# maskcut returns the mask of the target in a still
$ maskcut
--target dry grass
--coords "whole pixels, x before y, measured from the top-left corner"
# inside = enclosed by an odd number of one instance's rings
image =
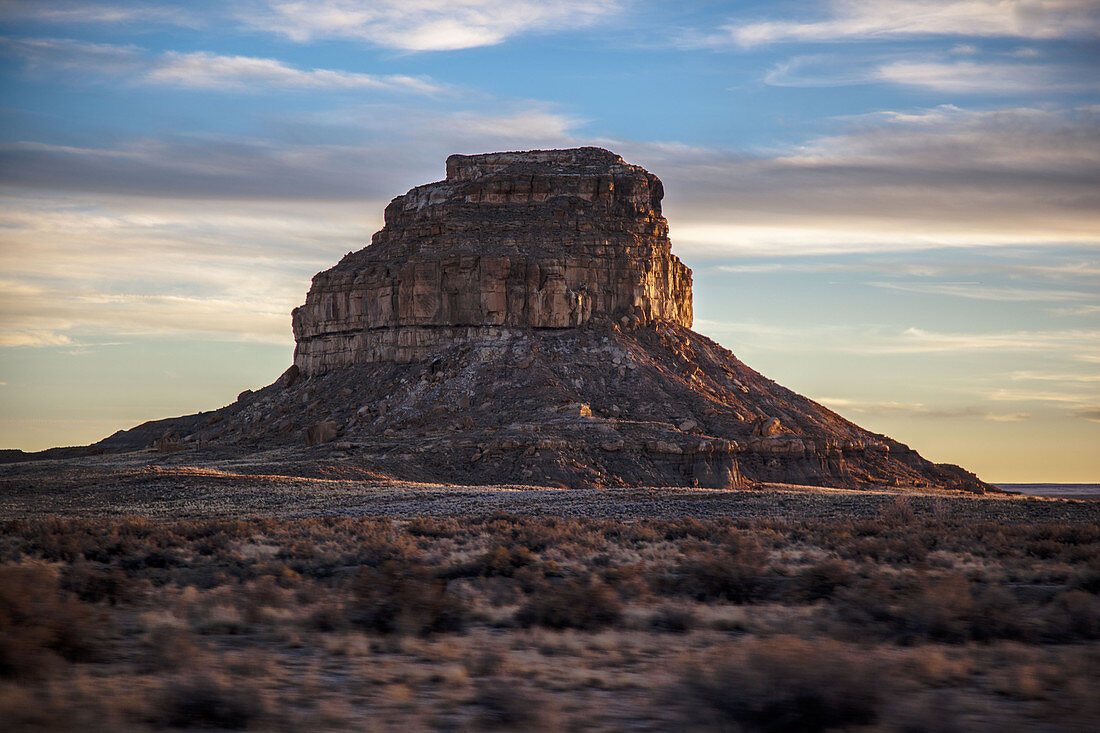
[[[980,522],[894,503],[872,518],[612,520],[494,514],[406,521],[378,518],[249,519],[157,521],[139,518],[14,520],[0,526],[0,714],[9,729],[251,728],[256,729],[620,729],[663,730],[687,727],[780,731],[862,727],[886,730],[984,729],[1011,719],[1014,730],[1088,729],[1100,722],[1100,580],[1100,531],[1091,521]]]

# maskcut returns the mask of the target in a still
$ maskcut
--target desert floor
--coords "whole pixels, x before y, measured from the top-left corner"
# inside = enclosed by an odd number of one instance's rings
[[[270,457],[210,460],[200,465],[136,453],[0,465],[0,718],[5,729],[510,730],[1096,730],[1100,716],[1100,503],[944,492],[845,491],[774,485],[739,491],[658,488],[581,490],[400,484],[336,463],[284,470]]]

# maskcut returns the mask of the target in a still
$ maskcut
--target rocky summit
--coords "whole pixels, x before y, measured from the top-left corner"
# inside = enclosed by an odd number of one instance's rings
[[[532,329],[578,328],[610,316],[632,325],[665,322],[691,327],[691,272],[671,252],[667,223],[661,215],[662,184],[657,177],[598,147],[567,150],[448,157],[446,180],[414,188],[385,208],[385,227],[374,236],[370,246],[345,257],[338,265],[315,276],[305,304],[294,310],[292,321],[296,343],[295,364],[308,376],[356,363],[423,361],[449,346],[521,339]]]
[[[364,247],[315,277],[304,304],[293,311],[294,363],[278,381],[213,412],[148,423],[97,443],[97,451],[153,447],[158,451],[239,452],[285,446],[300,464],[322,463],[352,474],[441,483],[550,485],[563,487],[638,486],[744,487],[760,482],[855,488],[873,486],[943,487],[983,492],[988,486],[957,466],[930,463],[904,444],[862,428],[751,370],[722,346],[692,331],[691,271],[673,254],[661,205],[664,190],[658,177],[602,148],[450,156],[445,180],[413,188],[386,207],[384,228]]]

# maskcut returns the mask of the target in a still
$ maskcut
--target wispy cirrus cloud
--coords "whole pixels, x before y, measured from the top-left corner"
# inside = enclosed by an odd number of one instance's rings
[[[767,85],[783,87],[828,87],[864,84],[887,84],[953,94],[1016,95],[1038,92],[1051,93],[1097,90],[1100,84],[1080,66],[1051,63],[1028,63],[1000,60],[955,59],[926,53],[904,55],[892,54],[868,55],[848,52],[843,54],[822,54],[800,55],[778,63],[766,72],[763,79]]]
[[[1100,305],[1083,305],[1085,306],[1052,308],[1048,311],[1053,315],[1063,317],[1090,316],[1100,314]]]
[[[813,137],[785,148],[751,151],[657,147],[625,142],[610,146],[660,174],[666,185],[673,241],[698,257],[743,256],[798,256],[845,252],[878,252],[957,247],[1004,246],[1078,243],[1096,245],[1100,228],[1100,202],[1095,195],[1100,178],[1100,108],[1023,107],[972,109],[944,104],[938,107],[887,111],[835,120],[837,132]]]
[[[408,51],[445,51],[495,45],[519,34],[577,28],[597,22],[617,12],[622,4],[614,0],[565,0],[549,3],[532,0],[329,0],[300,1],[269,0],[259,3],[236,4],[236,16],[242,24],[302,42],[327,38],[349,38]]]
[[[141,78],[144,83],[213,90],[248,90],[258,85],[290,89],[366,89],[399,90],[426,93],[439,92],[441,87],[426,79],[401,75],[375,75],[328,69],[298,69],[274,59],[242,56],[227,56],[201,52],[184,53],[167,51]]]
[[[928,60],[898,60],[882,64],[871,73],[874,80],[900,85],[954,93],[1020,93],[1040,91],[1049,92],[1064,90],[1096,89],[1098,85],[1095,79],[1081,78],[1079,69],[1049,64],[1033,64],[960,61],[947,62]]]
[[[1018,371],[1009,375],[1011,380],[1016,381],[1046,381],[1076,383],[1085,383],[1100,382],[1100,373],[1082,374],[1047,373],[1028,371]]]
[[[1100,423],[1100,407],[1090,409],[1080,410],[1073,413],[1073,416],[1092,422]]]
[[[165,136],[100,148],[24,143],[0,144],[0,186],[9,196],[0,211],[6,246],[0,250],[0,272],[6,274],[0,297],[0,345],[28,347],[87,344],[122,337],[158,336],[289,344],[289,312],[304,297],[311,275],[365,244],[380,225],[385,202],[413,185],[442,177],[444,157],[455,150],[478,152],[503,139],[516,147],[554,147],[576,122],[542,104],[499,104],[495,111],[483,108],[411,115],[374,112],[365,126],[363,109],[348,109],[345,122],[336,115],[324,115],[329,128],[310,123],[301,137],[310,139],[348,134],[344,124],[358,137],[344,145],[285,143],[233,136]]]
[[[990,286],[979,282],[894,282],[872,281],[864,284],[874,287],[912,293],[967,298],[967,299],[1012,302],[1049,302],[1097,299],[1100,295],[1095,292],[1078,291],[1050,288],[1045,289]]]
[[[260,92],[276,89],[287,90],[322,90],[363,89],[431,94],[441,91],[442,87],[426,78],[391,74],[379,75],[328,69],[300,69],[272,58],[220,55],[207,52],[168,52],[153,54],[137,46],[104,44],[53,38],[0,38],[3,51],[22,60],[30,72],[40,74],[64,74],[68,80],[91,77],[103,80],[122,80],[130,84],[213,91]]]
[[[594,144],[604,145],[662,176],[669,193],[665,202],[675,244],[695,258],[928,250],[938,248],[1071,244],[1097,245],[1100,209],[1095,193],[1100,177],[1100,109],[1021,108],[970,110],[952,106],[879,113],[836,121],[840,131],[782,149],[743,151],[583,137],[584,119],[545,103],[506,103],[486,97],[459,108],[442,111],[412,104],[373,105],[283,117],[278,126],[287,134],[277,141],[227,136],[160,136],[97,147],[18,142],[0,147],[5,186],[158,196],[343,200],[394,195],[417,183],[439,177],[440,163],[449,153]]]
[[[1024,402],[1047,403],[1058,405],[1081,406],[1090,406],[1098,400],[1095,394],[1086,394],[1078,390],[1071,391],[1061,390],[1028,390],[1001,388],[990,391],[987,396],[990,400],[1002,402]]]
[[[1100,331],[1084,329],[1075,329],[1040,331],[1018,331],[983,333],[946,333],[911,327],[863,347],[849,347],[854,350],[872,353],[920,353],[974,351],[993,351],[1020,352],[1042,350],[1063,350],[1073,344],[1089,343],[1100,344]]]
[[[1044,281],[1063,285],[1068,281],[1075,281],[1073,287],[1089,286],[1100,273],[1096,260],[1088,258],[1088,253],[1096,248],[1072,249],[1059,253],[1036,248],[1014,248],[990,252],[982,249],[972,250],[962,259],[955,253],[932,250],[917,257],[912,253],[903,257],[870,253],[842,258],[826,257],[792,259],[774,259],[715,266],[719,272],[757,274],[780,272],[799,273],[877,273],[915,278],[981,276],[993,275],[1011,280],[1024,279],[1034,282]],[[1051,293],[1078,293],[1095,298],[1098,293],[1091,291],[1073,291],[1060,287]],[[1026,263],[1014,261],[1025,258]],[[981,281],[967,281],[966,285]]]
[[[446,51],[497,45],[519,35],[579,29],[617,15],[626,3],[620,0],[557,0],[553,3],[530,0],[239,0],[175,2],[101,2],[74,0],[0,0],[0,11],[6,19],[61,24],[161,24],[191,27],[210,25],[233,25],[252,31],[264,31],[301,43],[330,39],[350,39],[404,51]]]
[[[30,347],[89,344],[141,336],[182,337],[289,344],[289,311],[303,299],[311,276],[378,227],[380,217],[364,214],[361,205],[201,201],[104,196],[71,199],[22,197],[0,205],[0,225],[5,233],[5,246],[0,252],[0,314],[0,345]]]
[[[873,324],[843,325],[783,326],[755,321],[725,321],[697,319],[696,324],[699,330],[730,338],[733,343],[749,338],[759,348],[798,351],[849,353],[869,355],[986,352],[1021,353],[1041,351],[1071,353],[1075,350],[1085,356],[1100,360],[1100,331],[1092,329],[1030,330],[985,332],[946,332],[914,327],[900,329]]]
[[[705,36],[709,44],[733,43],[745,47],[782,42],[810,42],[924,37],[931,36],[1004,37],[1039,39],[1095,37],[1100,33],[1100,10],[1092,0],[1022,0],[1015,3],[996,0],[828,0],[814,4],[816,16],[798,20],[735,19],[721,28],[722,33]]]
[[[194,12],[194,4],[174,4],[163,2],[96,2],[89,0],[35,0],[31,3],[24,0],[0,0],[0,15],[9,21],[22,20],[63,24],[110,24],[151,23],[195,27],[202,24],[201,13]]]
[[[976,405],[944,407],[932,407],[919,402],[871,401],[834,397],[818,397],[817,401],[833,409],[844,412],[879,415],[898,415],[923,418],[944,419],[974,418],[999,422],[1015,422],[1027,419],[1031,416],[1027,413],[1000,413],[991,411],[987,408]]]
[[[582,121],[542,103],[511,104],[481,99],[477,110],[459,109],[440,112],[424,108],[384,105],[324,113],[321,120],[285,118],[282,122],[293,142],[227,135],[164,135],[99,147],[84,147],[27,142],[0,144],[1,188],[198,199],[220,197],[241,200],[284,200],[341,201],[371,199],[387,200],[419,183],[440,178],[446,156],[455,152],[483,152],[505,144],[510,148],[562,147],[573,139],[572,129]],[[298,142],[328,140],[339,142]]]

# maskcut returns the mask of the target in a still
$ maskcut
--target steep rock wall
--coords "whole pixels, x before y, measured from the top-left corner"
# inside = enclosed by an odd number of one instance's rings
[[[315,276],[305,304],[294,311],[292,324],[297,344],[294,362],[308,375],[356,363],[425,360],[437,347],[460,340],[498,339],[523,328],[556,329],[582,326],[598,315],[635,324],[663,320],[690,327],[692,321],[691,272],[671,252],[667,224],[659,208],[664,189],[657,177],[603,149],[581,149],[449,157],[445,181],[416,187],[387,206],[384,229],[374,235],[371,245],[344,258],[338,265]]]

